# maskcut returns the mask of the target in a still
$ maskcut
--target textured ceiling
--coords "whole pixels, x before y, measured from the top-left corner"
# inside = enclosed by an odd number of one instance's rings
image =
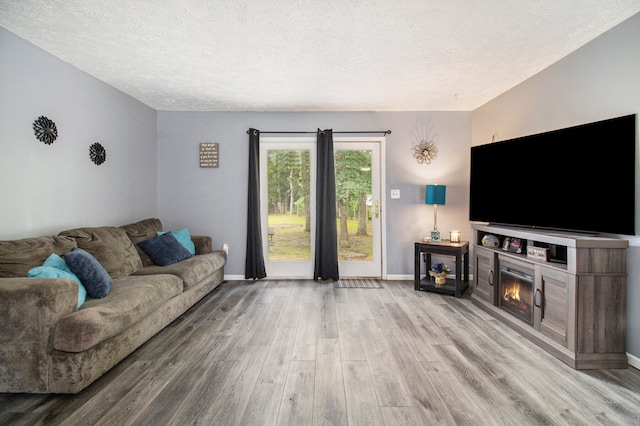
[[[306,0],[81,0],[0,0],[0,25],[18,35],[157,110],[208,111],[357,111],[472,110],[535,74],[639,11],[640,0]]]

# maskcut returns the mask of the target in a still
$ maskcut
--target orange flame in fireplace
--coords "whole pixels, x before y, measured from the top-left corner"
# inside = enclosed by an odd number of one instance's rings
[[[518,283],[514,283],[504,289],[504,300],[513,300],[520,301],[520,284]]]

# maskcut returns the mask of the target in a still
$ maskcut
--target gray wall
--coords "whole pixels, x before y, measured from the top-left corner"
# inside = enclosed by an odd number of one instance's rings
[[[494,133],[501,140],[629,114],[640,114],[640,14],[638,14],[526,81],[473,112],[473,145],[490,142]],[[636,236],[619,236],[630,240],[628,256],[627,351],[636,356],[640,356],[640,238]],[[601,152],[594,153],[593,169],[596,174],[599,161],[616,161],[606,156],[606,141],[603,141]],[[545,156],[553,153],[537,153],[542,165]],[[639,227],[640,208],[636,207],[636,223]],[[640,191],[636,196],[637,203],[640,199]],[[639,192],[640,185],[637,180],[636,185]],[[636,169],[640,171],[636,158]]]
[[[87,225],[117,225],[157,214],[156,111],[92,77],[0,27],[0,239],[12,239],[57,233],[66,228]],[[41,114],[55,121],[59,134],[58,140],[47,146],[35,138],[32,124]],[[107,161],[98,167],[89,160],[89,145],[100,142],[107,150]]]
[[[386,138],[386,183],[384,189],[387,219],[387,234],[388,274],[395,276],[411,276],[413,272],[413,243],[433,227],[433,207],[424,205],[424,184],[436,182],[447,185],[447,204],[439,209],[438,222],[440,230],[462,229],[464,239],[471,235],[468,219],[468,195],[469,151],[471,136],[471,112],[376,112],[306,113],[158,112],[159,213],[166,227],[174,228],[188,226],[191,232],[212,235],[215,247],[220,248],[225,241],[230,247],[230,255],[225,273],[229,275],[244,275],[246,232],[248,140],[247,129],[251,127],[266,131],[313,131],[318,128],[331,128],[335,130],[393,130]],[[432,136],[438,142],[439,156],[431,165],[418,165],[411,155],[411,144]],[[218,142],[220,151],[220,167],[216,169],[199,169],[198,154],[199,142]],[[402,198],[390,200],[390,189],[400,189]]]

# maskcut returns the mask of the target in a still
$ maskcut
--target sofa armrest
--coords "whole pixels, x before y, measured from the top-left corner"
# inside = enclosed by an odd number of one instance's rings
[[[212,252],[212,238],[208,236],[196,236],[192,235],[191,238],[194,243],[195,247],[196,254],[207,254]]]
[[[50,356],[53,349],[52,341],[55,328],[59,319],[77,310],[78,285],[75,281],[68,279],[47,279],[46,278],[0,278],[0,392],[30,392],[43,393],[49,390]]]

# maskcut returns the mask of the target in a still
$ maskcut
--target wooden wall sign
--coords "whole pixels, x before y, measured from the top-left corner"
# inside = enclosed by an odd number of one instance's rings
[[[219,143],[200,143],[200,167],[205,168],[219,168]]]

